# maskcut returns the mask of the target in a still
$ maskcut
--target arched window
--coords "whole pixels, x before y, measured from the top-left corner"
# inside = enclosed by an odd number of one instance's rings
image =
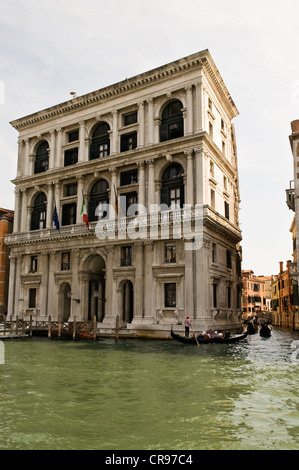
[[[169,103],[165,108],[162,114],[162,118],[160,130],[160,140],[161,142],[174,139],[180,137],[184,136],[184,127],[182,110],[183,106],[180,101],[176,100]]]
[[[109,200],[108,189],[109,187],[107,181],[103,179],[101,179],[94,184],[91,190],[90,194],[90,198],[88,206],[88,219],[90,222],[95,221],[100,217],[106,216],[107,211],[101,211],[101,204],[109,204]]]
[[[107,123],[102,123],[98,126],[97,126],[93,133],[92,140],[90,147],[90,153],[89,158],[90,160],[105,157],[110,154],[110,141],[109,132],[110,128]]]
[[[46,196],[44,193],[40,193],[35,199],[31,216],[31,230],[38,230],[46,228],[46,220],[47,200]]]
[[[48,154],[49,146],[47,141],[43,141],[38,147],[37,149],[35,163],[34,173],[36,174],[44,172],[48,170],[49,160]]]
[[[161,203],[167,205],[171,209],[175,209],[182,208],[184,203],[184,187],[183,176],[184,170],[180,164],[174,163],[166,168],[163,174],[162,178],[161,199]]]

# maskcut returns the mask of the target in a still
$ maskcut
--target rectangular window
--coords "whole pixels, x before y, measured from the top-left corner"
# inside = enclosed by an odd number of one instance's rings
[[[137,132],[133,132],[133,133],[121,135],[121,152],[123,152],[135,149],[137,146]]]
[[[30,289],[29,290],[29,308],[36,308],[36,288],[32,288]]]
[[[226,201],[224,201],[225,219],[226,217],[229,221],[229,203]]]
[[[65,252],[61,254],[61,270],[64,271],[70,270],[70,252]]]
[[[71,225],[76,224],[76,211],[77,207],[76,203],[71,203],[73,204],[66,204],[62,206],[62,224],[63,226],[67,225]]]
[[[215,208],[215,192],[212,188],[211,190],[211,206],[214,210]]]
[[[65,186],[65,193],[66,197],[74,196],[77,195],[77,183],[73,183]]]
[[[175,263],[176,261],[176,244],[170,243],[166,243],[165,246],[165,263]]]
[[[30,272],[33,273],[33,272],[37,272],[38,264],[38,256],[31,256],[30,268]]]
[[[79,130],[75,130],[68,133],[68,142],[70,143],[76,141],[80,140],[79,139]]]
[[[121,266],[131,266],[132,260],[132,247],[130,246],[123,246],[125,247],[121,247]]]
[[[75,149],[66,150],[64,153],[64,167],[76,164],[78,161],[78,148],[73,148]]]
[[[173,308],[176,307],[176,284],[174,283],[166,283],[165,286],[165,307],[169,307]]]
[[[173,187],[175,188],[171,188],[169,193],[170,201],[170,209],[180,209],[181,205],[181,187]]]
[[[137,123],[137,111],[134,112],[129,114],[128,114],[124,116],[124,126],[127,126],[132,124]]]
[[[125,171],[127,172],[121,172],[120,177],[120,185],[123,186],[131,184],[135,184],[138,182],[137,169],[133,169],[135,170]]]
[[[231,252],[230,250],[226,250],[226,254],[227,266],[228,269],[232,269],[232,261]]]
[[[213,138],[213,125],[210,121],[209,124],[209,135],[211,138],[212,140]]]
[[[137,215],[137,209],[136,211],[132,209],[135,209],[130,207],[137,203],[138,202],[137,193],[135,192],[131,192],[133,193],[121,194],[121,210],[125,217],[125,215],[131,216],[136,215]],[[129,208],[130,210],[129,215],[128,212]],[[125,201],[125,207],[124,204],[124,199]]]
[[[217,287],[218,287],[216,283],[214,283],[213,286],[213,307],[216,308],[217,308]]]
[[[217,261],[217,245],[214,243],[212,243],[212,263],[216,263]]]

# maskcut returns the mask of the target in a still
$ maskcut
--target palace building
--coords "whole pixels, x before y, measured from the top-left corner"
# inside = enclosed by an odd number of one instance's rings
[[[231,121],[239,114],[208,49],[90,93],[16,120],[11,123],[18,133],[18,163],[15,183],[15,212],[13,233],[5,238],[10,250],[10,271],[8,315],[45,320],[49,317],[66,321],[88,321],[96,316],[98,331],[108,332],[114,329],[117,315],[122,328],[133,334],[167,337],[171,327],[181,330],[185,316],[189,315],[195,329],[239,329],[242,315],[241,298],[242,284],[240,260],[239,189],[235,130]]]

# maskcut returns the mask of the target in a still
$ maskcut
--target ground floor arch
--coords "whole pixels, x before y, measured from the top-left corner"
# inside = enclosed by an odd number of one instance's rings
[[[71,287],[69,283],[68,282],[64,282],[60,285],[58,294],[59,298],[59,316],[58,314],[59,319],[63,322],[67,322],[69,320],[71,313]]]
[[[104,258],[98,254],[91,255],[84,261],[83,270],[85,276],[87,289],[87,305],[85,306],[87,309],[87,320],[93,320],[95,316],[98,322],[103,322],[105,316],[106,304],[106,264]]]

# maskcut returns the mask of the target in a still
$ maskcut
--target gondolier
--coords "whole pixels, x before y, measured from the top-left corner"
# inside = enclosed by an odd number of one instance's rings
[[[185,323],[185,337],[189,337],[189,329],[191,325],[191,320],[190,322],[189,316],[186,316]]]

